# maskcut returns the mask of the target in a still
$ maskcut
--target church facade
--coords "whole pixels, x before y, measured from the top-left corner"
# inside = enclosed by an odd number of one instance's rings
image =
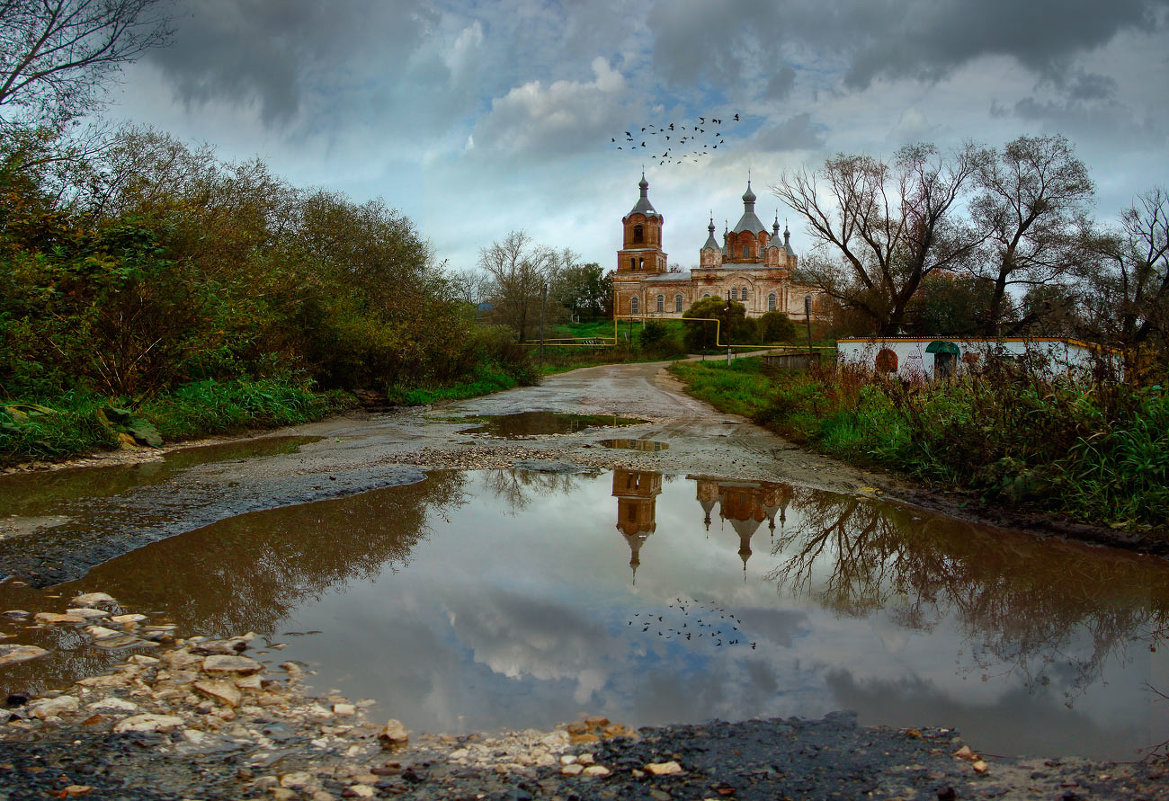
[[[769,232],[754,212],[756,197],[748,182],[742,215],[735,227],[724,231],[721,245],[716,239],[713,218],[708,227],[708,236],[699,253],[698,267],[682,272],[669,272],[663,241],[663,216],[655,210],[648,197],[648,183],[642,175],[639,200],[623,219],[623,248],[617,252],[618,265],[613,277],[613,307],[615,319],[679,318],[690,305],[705,297],[729,298],[745,305],[748,317],[758,317],[770,311],[784,312],[794,321],[805,321],[805,297],[811,297],[812,320],[822,319],[824,298],[818,289],[791,281],[799,260],[790,243],[790,231],[780,232],[777,218]]]

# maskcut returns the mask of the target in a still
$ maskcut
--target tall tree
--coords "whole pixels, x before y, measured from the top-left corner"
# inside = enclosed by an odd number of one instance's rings
[[[494,307],[493,316],[516,331],[519,341],[525,341],[538,323],[542,291],[546,288],[556,266],[558,254],[549,248],[537,245],[524,231],[512,231],[501,241],[494,242],[480,251],[479,266],[491,276],[492,285],[490,301]]]
[[[31,124],[54,127],[88,113],[98,101],[101,87],[117,69],[170,38],[171,30],[162,0],[0,0],[0,125]]]
[[[990,252],[969,262],[975,276],[991,285],[989,312],[983,321],[983,334],[998,334],[1010,305],[1009,293],[1012,287],[1032,288],[1051,284],[1068,275],[1078,261],[1081,230],[1087,225],[1087,211],[1095,190],[1084,163],[1075,157],[1072,145],[1061,135],[1037,137],[1020,136],[1000,150],[989,149],[978,162],[976,181],[978,192],[970,207],[973,223],[985,237]]]
[[[818,170],[783,175],[772,191],[804,220],[814,242],[815,252],[804,262],[802,273],[842,305],[859,310],[872,319],[881,334],[894,334],[905,324],[908,306],[925,277],[936,270],[953,268],[971,255],[980,239],[955,219],[955,205],[968,189],[978,164],[979,153],[970,146],[950,156],[942,156],[932,144],[917,144],[901,148],[890,163],[869,156],[838,154]]]
[[[1122,347],[1135,347],[1157,338],[1164,347],[1169,336],[1169,192],[1158,186],[1139,195],[1132,206],[1122,213],[1119,227],[1093,240],[1091,250],[1096,257],[1087,270],[1083,303],[1095,324],[1095,334]]]

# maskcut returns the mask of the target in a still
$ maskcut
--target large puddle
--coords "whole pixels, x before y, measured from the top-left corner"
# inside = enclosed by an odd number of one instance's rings
[[[476,426],[457,432],[463,434],[484,435],[508,439],[521,439],[531,437],[573,433],[596,427],[620,427],[640,424],[647,421],[641,419],[622,417],[615,415],[593,415],[540,411],[524,412],[475,418],[478,422]]]
[[[276,663],[295,658],[315,667],[314,688],[379,699],[381,712],[418,731],[458,732],[501,727],[543,727],[597,713],[634,725],[787,715],[816,716],[841,708],[857,710],[863,724],[955,726],[983,752],[1134,759],[1139,749],[1169,738],[1169,714],[1148,685],[1169,691],[1169,661],[1161,645],[1169,630],[1169,567],[1158,561],[981,528],[869,498],[836,495],[782,485],[619,470],[599,476],[558,476],[519,471],[437,472],[418,484],[235,517],[140,549],[96,568],[85,579],[42,594],[0,583],[0,608],[62,608],[71,594],[92,589],[112,593],[126,608],[179,624],[180,633],[235,634],[254,629],[278,646],[262,657]],[[13,642],[56,645],[54,655],[0,671],[3,692],[43,688],[113,663],[117,656],[89,648],[67,629],[30,630],[18,622],[0,621]]]

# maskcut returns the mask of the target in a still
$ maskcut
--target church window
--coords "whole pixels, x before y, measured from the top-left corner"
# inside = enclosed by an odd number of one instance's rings
[[[665,299],[664,295],[660,294],[656,296],[656,302],[657,312],[664,312]]]
[[[744,245],[742,249],[742,259],[749,259],[749,246]]]
[[[642,258],[638,260],[638,269],[640,270],[644,270],[644,258]]]
[[[775,293],[770,293],[768,296],[768,311],[775,311],[777,307],[777,298]]]
[[[711,297],[709,293],[704,293],[702,297],[705,299]]]
[[[683,311],[683,295],[680,293],[676,294],[674,299],[675,303],[675,312],[680,313]]]
[[[633,296],[630,301],[630,310],[632,315],[635,315],[639,314],[639,298]]]
[[[737,288],[732,287],[730,291],[730,300],[738,300]]]
[[[748,291],[746,285],[740,289],[740,299],[744,301],[748,300]]]
[[[633,243],[639,244],[644,242],[644,231],[643,226],[639,225],[633,227]]]
[[[630,262],[630,270],[636,270],[636,259],[631,257]]]

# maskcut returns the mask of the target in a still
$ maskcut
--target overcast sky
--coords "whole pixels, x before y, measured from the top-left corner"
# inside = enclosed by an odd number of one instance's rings
[[[1151,185],[1169,183],[1169,0],[664,0],[634,4],[609,0],[426,2],[422,0],[177,0],[175,42],[126,69],[111,112],[115,118],[154,125],[193,143],[210,142],[226,160],[259,156],[292,184],[341,190],[358,201],[380,197],[412,218],[443,260],[458,268],[474,265],[480,248],[518,228],[549,246],[573,248],[586,260],[614,267],[622,217],[634,204],[643,163],[653,204],[665,216],[665,245],[672,263],[695,265],[711,209],[718,227],[737,221],[749,170],[762,219],[786,215],[767,188],[784,169],[816,164],[837,151],[887,156],[904,143],[928,140],[948,149],[970,138],[998,146],[1022,134],[1062,133],[1072,140],[1097,184],[1097,217],[1109,219]],[[696,162],[659,164],[664,134],[633,151],[616,149],[629,131],[675,123],[675,141],[702,116],[708,121],[698,141],[714,154]],[[806,237],[793,218],[793,244],[802,254]],[[715,140],[710,118],[723,119]]]

